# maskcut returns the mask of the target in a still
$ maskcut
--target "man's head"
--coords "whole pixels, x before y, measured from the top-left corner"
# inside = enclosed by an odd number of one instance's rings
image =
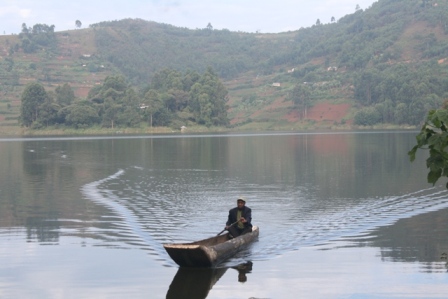
[[[238,197],[237,201],[237,205],[239,209],[241,209],[245,206],[246,200],[244,197],[240,196],[241,197]]]

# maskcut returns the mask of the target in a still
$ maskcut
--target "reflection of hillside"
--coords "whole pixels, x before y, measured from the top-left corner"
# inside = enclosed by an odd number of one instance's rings
[[[408,193],[409,185],[415,190],[419,186],[427,187],[425,179],[426,173],[423,158],[411,164],[406,154],[414,140],[407,133],[353,134],[316,134],[236,135],[224,134],[211,137],[189,136],[185,138],[173,136],[166,138],[55,140],[38,140],[18,142],[0,142],[0,158],[2,162],[0,169],[0,227],[28,227],[32,238],[55,241],[57,237],[51,230],[70,228],[86,237],[99,237],[96,231],[88,231],[92,227],[107,231],[112,222],[101,221],[100,216],[116,215],[109,208],[93,203],[81,194],[81,186],[106,177],[127,166],[125,172],[133,176],[130,180],[139,184],[129,189],[143,190],[142,196],[146,198],[154,192],[188,195],[192,193],[196,200],[195,188],[202,188],[207,181],[211,190],[216,189],[216,182],[234,181],[254,188],[254,196],[263,192],[263,187],[276,189],[285,186],[287,191],[281,196],[303,205],[303,198],[310,200],[309,208],[323,210],[351,206],[354,200]],[[144,172],[130,173],[129,168],[135,166],[150,171],[147,177]],[[41,226],[44,231],[38,232],[42,237],[38,237],[36,225]],[[119,191],[126,187],[120,185],[113,188]],[[330,204],[329,200],[339,200],[337,204]],[[140,194],[130,193],[133,199]],[[422,173],[417,173],[412,169],[420,169]],[[297,208],[298,213],[303,213],[302,208]],[[150,192],[153,186],[160,188]],[[165,209],[162,200],[160,208]],[[195,213],[195,209],[186,212]]]
[[[346,154],[353,146],[354,135],[340,134],[325,134],[323,135],[313,135],[308,137],[308,143],[309,147],[314,153],[324,157],[334,155],[342,156]]]
[[[17,210],[16,205],[20,202],[24,200],[24,194],[16,187],[23,184],[21,172],[22,174],[22,161],[21,156],[16,154],[22,152],[23,143],[19,142],[0,142],[0,159],[1,163],[0,172],[0,226],[17,226],[18,224],[16,221],[18,211]]]
[[[317,196],[323,198],[359,198],[369,194],[377,196],[383,196],[397,192],[406,192],[417,185],[422,183],[421,177],[412,174],[412,169],[425,169],[425,165],[416,163],[411,164],[406,154],[412,146],[408,133],[401,132],[393,133],[354,134],[336,133],[329,133],[308,133],[286,136],[262,136],[250,138],[238,137],[229,137],[227,147],[229,151],[228,158],[229,171],[235,177],[242,175],[249,175],[243,179],[261,184],[265,182],[279,182],[301,186],[318,186]]]
[[[27,237],[28,240],[37,239],[38,242],[43,243],[57,243],[59,240],[59,231],[60,227],[58,221],[48,221],[51,220],[42,217],[36,218],[30,217],[26,219]]]
[[[383,260],[390,260],[398,262],[418,262],[422,263],[421,270],[424,272],[432,272],[440,269],[440,265],[433,264],[436,262],[447,262],[442,259],[444,253],[448,253],[448,228],[445,221],[448,217],[448,209],[438,211],[420,215],[405,219],[400,220],[393,225],[379,228],[372,233],[372,238],[367,243],[367,245],[381,248],[381,256]]]
[[[89,220],[90,213],[86,212],[87,207],[80,199],[79,186],[93,179],[94,175],[86,170],[85,163],[92,164],[99,160],[92,155],[92,151],[86,150],[85,143],[56,141],[47,141],[0,142],[0,160],[3,164],[0,168],[0,227],[27,227],[27,239],[35,239],[41,242],[57,242],[59,237],[59,230],[61,226],[67,227],[80,226],[80,222],[63,220],[59,219],[72,219],[74,215],[82,215],[83,220]]]

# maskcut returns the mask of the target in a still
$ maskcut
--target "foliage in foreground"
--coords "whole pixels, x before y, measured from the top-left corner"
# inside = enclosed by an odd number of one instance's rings
[[[446,149],[448,146],[448,111],[447,103],[445,103],[445,107],[441,109],[433,110],[429,112],[426,120],[420,132],[416,137],[417,143],[409,152],[410,160],[414,161],[418,149],[429,149],[429,158],[427,158],[426,163],[429,172],[427,178],[428,183],[432,183],[433,185],[442,177],[448,177],[448,153]],[[446,186],[448,189],[448,182]]]

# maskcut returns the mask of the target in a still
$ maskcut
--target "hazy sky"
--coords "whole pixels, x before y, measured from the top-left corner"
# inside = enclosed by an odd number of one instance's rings
[[[38,23],[50,25],[55,25],[55,31],[76,29],[75,21],[80,20],[84,29],[91,24],[103,21],[120,20],[126,18],[136,18],[170,24],[191,29],[205,28],[209,22],[216,29],[227,29],[234,31],[273,33],[282,32],[312,26],[318,19],[323,23],[329,23],[334,15],[336,20],[346,15],[354,12],[357,5],[362,9],[366,9],[377,0],[279,0],[275,1],[255,0],[114,0],[74,0],[70,1],[52,0],[0,0],[0,34],[20,33],[22,24],[26,23],[29,28]]]

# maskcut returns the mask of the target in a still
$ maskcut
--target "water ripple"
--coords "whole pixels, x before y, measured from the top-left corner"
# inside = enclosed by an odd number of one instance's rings
[[[234,200],[239,194],[240,190],[245,190],[249,205],[254,211],[254,224],[260,226],[260,238],[252,247],[236,256],[230,263],[238,263],[242,260],[259,260],[270,259],[305,246],[314,246],[354,236],[362,238],[369,232],[380,226],[390,225],[398,220],[433,211],[448,208],[448,192],[444,189],[430,188],[403,195],[380,198],[348,199],[331,199],[325,200],[313,198],[306,187],[284,188],[273,186],[244,185],[237,180],[212,180],[208,172],[192,170],[186,174],[186,170],[170,170],[162,174],[139,167],[121,170],[104,179],[90,183],[82,187],[83,194],[92,201],[111,210],[118,217],[102,218],[100,223],[89,223],[95,227],[87,228],[87,233],[94,234],[105,242],[117,247],[135,246],[147,250],[166,265],[174,265],[163,249],[162,243],[173,242],[188,242],[208,237],[222,230],[227,216],[227,210],[235,205]]]

